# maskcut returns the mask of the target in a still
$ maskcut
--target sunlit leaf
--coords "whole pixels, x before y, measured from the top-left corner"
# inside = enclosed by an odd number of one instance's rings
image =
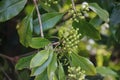
[[[0,22],[2,22],[10,19],[19,14],[24,7],[27,1],[28,0],[1,0],[0,3]]]
[[[30,68],[32,68],[40,66],[48,59],[49,55],[49,50],[43,50],[39,52],[32,58],[32,59],[30,63]]]
[[[46,70],[47,66],[49,65],[51,61],[53,56],[53,52],[51,51],[50,50],[49,57],[46,62],[44,62],[41,66],[33,68],[31,74],[31,76],[34,76],[39,75]]]

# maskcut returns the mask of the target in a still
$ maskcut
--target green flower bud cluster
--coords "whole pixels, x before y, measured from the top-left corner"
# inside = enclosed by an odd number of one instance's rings
[[[58,4],[58,1],[56,0],[46,0],[44,1],[44,5],[45,5],[49,7],[52,5]]]
[[[78,29],[79,31],[78,27],[77,29],[75,29],[72,27],[66,27],[62,28],[59,32],[61,36],[60,36],[62,40],[62,46],[63,50],[69,53],[78,53],[78,44],[80,41],[81,34],[78,33]]]
[[[71,14],[74,16],[70,19],[75,21],[78,22],[79,22],[79,19],[86,19],[84,18],[89,17],[89,13],[88,15],[89,10],[89,6],[87,2],[83,2],[81,5],[80,9],[76,9],[76,10],[71,9],[68,11],[70,15]]]
[[[87,2],[83,2],[81,6],[81,10],[88,11],[89,11],[89,6]]]
[[[68,80],[85,80],[85,71],[80,68],[82,67],[72,67],[68,66],[68,74],[69,72],[68,76]]]

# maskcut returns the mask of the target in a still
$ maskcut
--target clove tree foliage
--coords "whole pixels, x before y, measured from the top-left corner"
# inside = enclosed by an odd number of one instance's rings
[[[4,58],[6,58],[14,63],[13,71],[15,67],[15,72],[16,76],[12,79],[6,69],[5,66],[0,65],[0,79],[11,80],[15,79],[16,80],[120,80],[120,64],[119,60],[120,54],[119,47],[120,49],[120,34],[119,36],[120,28],[120,8],[119,1],[113,0],[98,0],[100,1],[94,0],[0,0],[0,20],[1,24],[4,24],[15,19],[16,23],[10,23],[15,25],[19,39],[20,44],[26,48],[25,50],[30,49],[31,52],[27,54],[25,52],[23,55],[14,57],[9,57],[2,54],[0,56],[3,58],[4,64],[5,62]],[[0,37],[1,45],[4,38]],[[4,27],[3,25],[0,27]],[[11,27],[13,26],[8,26]]]

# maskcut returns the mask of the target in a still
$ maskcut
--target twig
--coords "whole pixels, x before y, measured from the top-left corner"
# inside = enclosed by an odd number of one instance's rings
[[[35,53],[39,52],[36,50],[35,51],[29,52],[25,54],[19,56],[19,58],[31,55],[34,53]]]
[[[53,43],[51,44],[53,45],[60,45],[60,42],[55,42]]]
[[[72,7],[75,13],[77,13],[75,6],[74,0],[71,0],[72,4]]]
[[[33,0],[33,1],[35,5],[38,17],[39,25],[40,25],[40,29],[41,37],[43,38],[44,37],[42,24],[41,17],[38,7],[37,1],[35,0]]]

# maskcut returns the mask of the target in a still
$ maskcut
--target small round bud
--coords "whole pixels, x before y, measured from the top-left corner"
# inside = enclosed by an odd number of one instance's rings
[[[51,0],[47,0],[50,2],[51,2]]]
[[[83,2],[82,5],[82,9],[86,9],[84,8],[88,7],[88,3],[87,2]]]
[[[80,16],[80,19],[85,19],[85,17],[84,16]]]
[[[47,1],[46,3],[45,1],[44,5],[48,5]]]
[[[52,5],[48,4],[49,7]]]
[[[58,2],[59,1],[54,1],[53,4],[57,4]]]
[[[74,12],[74,10],[69,11],[73,14]]]

